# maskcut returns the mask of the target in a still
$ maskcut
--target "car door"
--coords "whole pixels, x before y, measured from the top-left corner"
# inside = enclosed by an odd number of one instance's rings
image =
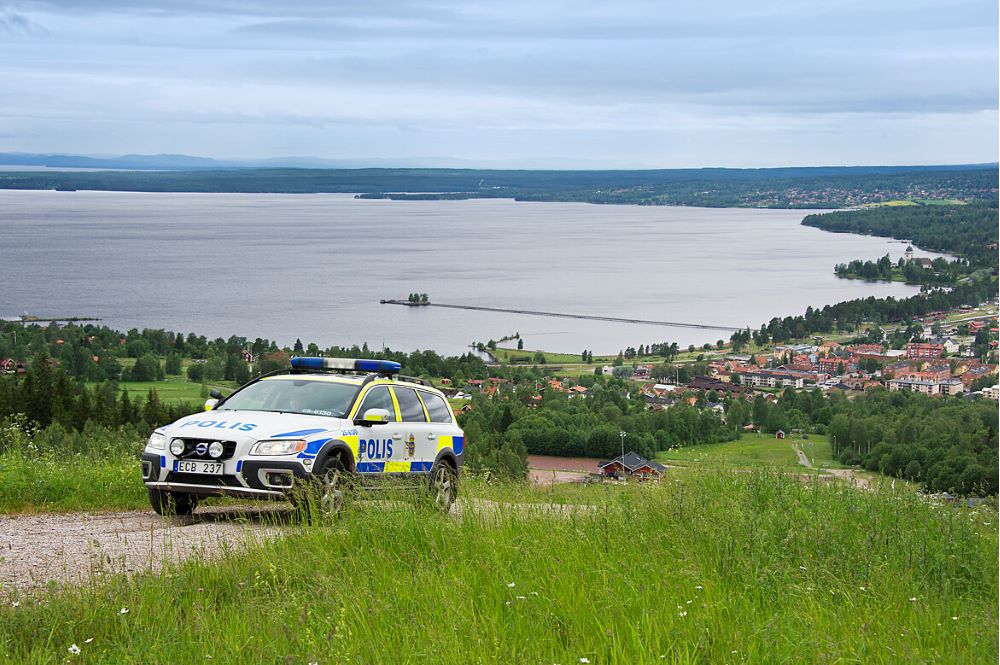
[[[369,409],[385,409],[389,414],[389,422],[385,424],[358,427],[359,444],[357,460],[357,470],[361,473],[375,473],[384,472],[386,464],[393,460],[398,444],[393,437],[399,424],[399,418],[394,399],[387,385],[379,385],[369,388],[354,416],[360,418]]]
[[[464,434],[455,422],[453,413],[444,398],[438,394],[423,390],[418,390],[418,394],[422,400],[430,422],[437,437],[435,456],[444,448],[450,447],[455,454],[461,456],[464,450]]]
[[[394,431],[398,431],[401,443],[400,448],[404,455],[397,470],[414,473],[430,471],[437,451],[437,429],[433,423],[429,423],[423,404],[413,388],[394,385],[392,389],[399,407],[400,415],[400,423],[393,423]]]

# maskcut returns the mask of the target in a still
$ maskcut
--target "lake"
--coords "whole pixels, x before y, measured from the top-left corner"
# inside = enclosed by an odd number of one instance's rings
[[[295,195],[0,191],[0,315],[92,316],[117,329],[153,327],[213,336],[265,337],[289,345],[297,338],[325,345],[363,343],[400,350],[431,349],[450,354],[463,352],[470,343],[520,332],[528,349],[606,353],[641,344],[675,341],[683,347],[729,337],[729,332],[435,308],[412,308],[378,304],[380,300],[424,291],[440,302],[757,328],[772,317],[801,314],[805,309],[871,295],[904,297],[917,293],[918,287],[837,279],[833,265],[857,258],[899,257],[906,245],[882,238],[828,233],[798,224],[809,211],[622,206],[516,202],[510,200],[416,201],[358,200],[349,195]]]

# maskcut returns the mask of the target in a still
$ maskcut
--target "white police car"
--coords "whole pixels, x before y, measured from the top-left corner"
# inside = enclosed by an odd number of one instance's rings
[[[348,489],[376,485],[374,479],[390,479],[405,487],[428,488],[437,506],[446,511],[454,501],[463,458],[464,437],[443,394],[420,379],[398,376],[400,365],[391,361],[298,357],[291,358],[291,368],[260,377],[226,397],[214,392],[203,413],[188,416],[153,432],[141,456],[142,474],[154,510],[160,514],[189,514],[200,498],[209,496],[290,499],[316,496],[320,508],[330,514],[340,510]]]

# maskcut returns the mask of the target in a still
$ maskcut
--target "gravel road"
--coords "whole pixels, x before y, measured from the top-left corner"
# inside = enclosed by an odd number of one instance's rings
[[[164,519],[149,511],[102,513],[38,514],[0,516],[0,598],[48,586],[50,582],[79,584],[107,575],[160,569],[166,561],[178,562],[191,557],[212,557],[228,549],[235,549],[246,543],[275,537],[281,530],[279,524],[288,519],[288,508],[264,507],[202,507],[192,517]]]
[[[161,569],[166,562],[177,563],[192,557],[209,558],[287,533],[294,514],[288,504],[262,506],[200,506],[192,516],[179,518],[162,518],[149,511],[87,513],[0,515],[0,600],[47,587],[51,583],[77,585],[120,573],[132,574]],[[497,519],[507,514],[512,507],[522,514],[532,513],[566,515],[589,507],[540,504],[504,504],[482,499],[466,499],[453,505],[451,511],[456,518]],[[385,501],[384,506],[396,505],[391,501]]]

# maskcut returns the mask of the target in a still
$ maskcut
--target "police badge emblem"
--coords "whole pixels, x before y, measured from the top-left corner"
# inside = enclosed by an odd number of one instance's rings
[[[412,432],[406,442],[406,454],[407,458],[412,458],[415,453],[415,438]]]

